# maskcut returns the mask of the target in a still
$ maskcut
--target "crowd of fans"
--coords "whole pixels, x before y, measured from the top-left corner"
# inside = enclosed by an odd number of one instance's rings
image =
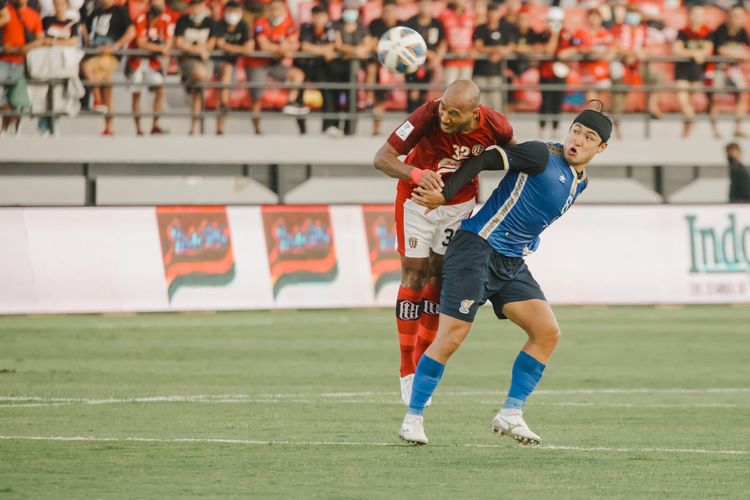
[[[369,84],[399,82],[381,68],[374,54],[378,38],[391,27],[404,24],[417,30],[428,44],[427,63],[405,79],[409,83],[448,83],[460,78],[472,78],[484,89],[484,103],[499,109],[527,110],[530,102],[540,114],[540,133],[549,125],[555,134],[562,109],[571,96],[564,84],[585,88],[585,99],[604,98],[614,116],[622,115],[639,84],[655,85],[674,80],[678,105],[684,117],[684,137],[690,134],[695,115],[694,94],[705,95],[716,136],[720,96],[733,95],[737,137],[745,136],[741,127],[748,101],[743,62],[750,60],[750,39],[745,28],[747,14],[741,5],[709,8],[722,16],[707,18],[707,9],[698,3],[681,8],[664,0],[589,0],[566,8],[516,0],[497,3],[492,0],[452,0],[447,4],[433,0],[275,0],[239,2],[233,0],[35,0],[0,0],[0,109],[4,110],[2,133],[14,134],[21,116],[7,111],[29,109],[26,82],[32,54],[44,51],[63,56],[49,56],[60,65],[77,68],[88,83],[81,105],[104,114],[104,135],[113,135],[112,78],[121,67],[128,80],[137,134],[142,135],[141,93],[154,92],[151,134],[168,133],[158,122],[165,102],[164,80],[169,71],[179,72],[192,110],[190,134],[198,132],[205,100],[205,83],[211,80],[225,84],[216,92],[217,134],[224,134],[226,111],[232,106],[232,83],[242,80],[252,83],[246,100],[253,112],[254,132],[261,134],[260,115],[269,80],[294,84],[320,82],[321,111],[332,114],[351,109],[350,91],[325,86],[324,82],[350,82],[354,61],[361,69],[359,80]],[[379,133],[383,112],[394,104],[385,90],[362,91],[360,107],[373,108],[375,134]],[[300,131],[305,133],[306,93],[291,87],[280,106],[283,112],[297,117]],[[322,130],[333,137],[353,133],[350,120],[324,119]],[[426,88],[409,89],[404,106],[410,112],[431,95]],[[659,93],[649,93],[642,107],[656,119],[662,116]],[[643,63],[647,56],[672,55],[686,58],[680,63]],[[54,130],[54,117],[42,117],[37,124],[42,134]],[[524,88],[538,83],[553,85],[536,95]],[[705,61],[713,55],[732,57],[735,61],[718,63]],[[139,55],[122,55],[122,49],[141,49]],[[671,16],[688,14],[678,27]],[[88,48],[84,57],[72,55],[83,47]],[[517,91],[506,91],[508,82],[517,85]],[[255,50],[272,54],[260,58]]]

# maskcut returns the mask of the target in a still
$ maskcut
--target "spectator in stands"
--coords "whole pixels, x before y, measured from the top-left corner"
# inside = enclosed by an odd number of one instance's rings
[[[29,107],[29,100],[26,90],[26,83],[24,75],[25,56],[28,51],[43,44],[44,40],[44,32],[40,16],[35,10],[28,6],[28,0],[10,0],[4,8],[0,23],[1,38],[0,51],[0,82],[4,81],[5,85],[0,88],[0,111],[20,111]],[[3,116],[0,128],[0,133],[13,135],[17,135],[20,122],[20,117]]]
[[[105,113],[105,128],[102,135],[107,136],[113,135],[113,119],[110,113],[113,111],[111,80],[114,73],[119,65],[120,56],[116,56],[114,52],[126,48],[135,36],[135,31],[126,7],[115,5],[114,0],[98,0],[97,6],[92,15],[87,30],[89,34],[89,45],[97,50],[97,54],[84,60],[82,68],[85,78],[95,86],[92,90],[95,102],[94,110]]]
[[[553,6],[547,13],[547,30],[542,33],[541,40],[543,44],[542,54],[552,58],[552,60],[543,61],[540,67],[540,85],[564,85],[567,77],[570,72],[570,67],[563,61],[581,53],[586,35],[581,29],[574,32],[563,28],[564,10]],[[540,111],[540,137],[544,137],[547,121],[551,120],[551,138],[557,138],[559,119],[565,94],[563,90],[551,89],[543,89]]]
[[[135,21],[135,39],[131,45],[134,48],[150,51],[151,55],[147,58],[139,57],[129,57],[126,67],[126,73],[131,88],[132,98],[132,108],[137,136],[143,135],[140,113],[141,95],[144,83],[154,93],[153,106],[154,115],[152,120],[151,135],[157,135],[169,132],[159,126],[159,113],[163,112],[165,94],[164,83],[165,70],[161,58],[169,56],[172,47],[175,27],[170,16],[165,10],[165,0],[151,0],[151,4],[148,10],[137,17]]]
[[[517,30],[519,22],[519,17],[524,10],[528,14],[528,7],[525,7],[522,0],[506,0],[503,4],[505,9],[502,15],[501,25],[501,29],[504,33],[513,30]]]
[[[513,52],[516,40],[506,38],[501,30],[502,5],[498,3],[493,3],[488,6],[487,15],[487,23],[477,26],[473,36],[474,40],[474,50],[478,55],[482,55],[487,58],[477,58],[474,64],[473,77],[478,86],[482,89],[481,98],[482,103],[500,112],[503,105],[503,76],[500,62]]]
[[[518,13],[516,25],[508,23],[508,27],[507,32],[515,34],[515,43],[513,51],[513,58],[506,63],[509,71],[508,82],[511,83],[514,77],[523,80],[525,74],[532,69],[532,62],[526,57],[539,54],[542,49],[542,34],[534,30],[531,25],[531,20],[529,11],[526,7]],[[510,92],[507,101],[511,109],[516,101],[515,92]],[[501,33],[503,29],[505,19],[501,20]]]
[[[80,23],[72,15],[69,9],[69,4],[68,0],[54,0],[54,15],[42,18],[42,23],[44,31],[44,46],[61,46],[74,47],[79,44]],[[49,135],[56,131],[57,118],[53,117],[40,117],[37,123],[37,128],[42,135]]]
[[[676,84],[679,89],[677,95],[678,101],[682,112],[685,118],[682,137],[686,138],[690,135],[694,122],[695,112],[691,102],[692,89],[702,87],[705,70],[705,60],[713,53],[713,46],[710,29],[705,23],[705,11],[702,6],[696,5],[690,8],[688,12],[688,25],[679,31],[677,39],[673,45],[673,53],[678,56],[687,57],[690,61],[675,63],[675,76]]]
[[[585,99],[588,101],[592,99],[600,99],[598,91],[611,87],[609,65],[616,53],[616,49],[612,32],[603,26],[601,12],[597,9],[590,9],[587,13],[587,21],[585,46],[581,52],[588,57],[579,64],[582,85],[590,87],[586,91]]]
[[[183,53],[180,60],[181,79],[189,96],[192,114],[189,135],[195,135],[198,125],[202,123],[201,113],[203,102],[203,84],[209,80],[211,74],[210,61],[210,55],[215,46],[216,40],[216,31],[214,21],[209,17],[210,13],[203,0],[191,0],[188,11],[178,19],[175,28],[175,47]]]
[[[378,41],[385,32],[399,24],[398,11],[398,7],[395,0],[383,0],[383,5],[381,17],[373,20],[368,27],[371,44],[371,53],[375,54]],[[373,127],[373,135],[378,135],[380,132],[380,127],[385,109],[385,100],[387,92],[382,90],[377,90],[373,92],[368,92],[368,104],[372,101],[374,114]],[[380,83],[380,71],[381,67],[376,57],[372,57],[368,63],[367,70],[366,83],[371,84]]]
[[[331,79],[335,82],[344,82],[357,81],[351,79],[354,64],[358,65],[367,60],[370,53],[371,41],[367,30],[359,19],[359,5],[358,0],[345,0],[341,19],[334,24],[336,41],[335,48],[342,56],[331,61]],[[336,102],[348,104],[347,108],[356,108],[356,91],[341,90],[337,92]],[[349,135],[353,134],[352,120],[345,120],[343,126],[344,134]],[[339,125],[340,121],[337,121],[337,128],[342,129]],[[352,104],[350,100],[355,100]]]
[[[407,83],[416,84],[426,84],[431,82],[435,76],[435,72],[441,65],[447,49],[443,25],[433,14],[433,0],[419,0],[417,4],[418,13],[407,21],[406,25],[419,33],[427,43],[427,62],[415,72],[406,76]],[[427,99],[427,89],[410,89],[407,96],[407,110],[410,114]]]
[[[316,82],[329,82],[329,69],[330,63],[335,57],[335,44],[336,38],[333,26],[329,19],[327,9],[319,4],[312,8],[312,22],[303,24],[300,29],[300,39],[302,51],[317,55],[318,57],[298,60],[297,65],[303,69],[307,81]],[[336,109],[336,93],[330,89],[320,88],[319,90],[322,94],[322,112],[327,113],[334,113]],[[343,136],[343,131],[337,127],[339,121],[325,117],[322,121],[322,130],[329,135],[336,137]],[[303,121],[301,129],[302,133],[306,132]]]
[[[458,79],[471,79],[474,63],[472,58],[473,36],[476,25],[476,15],[467,9],[466,0],[452,0],[440,15],[440,19],[443,24],[446,36],[448,53],[463,57],[456,59],[445,59],[444,64],[444,79],[446,86]]]
[[[750,203],[750,172],[742,163],[742,153],[738,143],[731,143],[726,146],[726,151],[729,169],[730,184],[729,191],[729,203]]]
[[[257,83],[267,81],[268,77],[298,85],[304,82],[304,72],[298,68],[285,65],[284,58],[293,58],[299,48],[299,34],[292,18],[289,14],[285,0],[271,0],[268,6],[268,15],[259,18],[256,23],[254,33],[256,44],[256,50],[271,52],[274,58],[254,58],[249,62],[248,75],[248,80]],[[286,114],[294,116],[302,116],[310,113],[310,108],[301,104],[302,93],[299,89],[293,88],[289,90],[287,102],[282,111]],[[262,88],[254,88],[252,93],[253,101],[252,110],[254,114],[253,121],[256,135],[261,133],[260,119],[257,115],[261,110]]]
[[[713,81],[713,85],[718,89],[729,88],[736,97],[734,113],[735,119],[735,137],[746,137],[742,129],[741,124],[747,114],[748,96],[747,90],[741,91],[746,85],[745,76],[739,63],[750,60],[750,39],[744,26],[746,19],[745,9],[739,4],[731,8],[726,14],[726,21],[713,32],[712,37],[715,55],[736,58],[738,62],[732,63],[720,63],[716,64]],[[710,113],[713,131],[716,138],[720,138],[717,121],[718,109],[716,102],[719,93],[710,93],[711,107]]]
[[[243,19],[243,9],[241,5],[233,0],[224,5],[224,16],[217,24],[217,49],[226,53],[217,60],[217,71],[220,82],[224,85],[229,85],[234,79],[235,67],[240,56],[249,54],[253,48],[253,40],[247,25]],[[223,87],[220,92],[220,112],[217,117],[216,134],[223,136],[226,118],[225,114],[229,107],[229,99],[230,91],[229,87]]]

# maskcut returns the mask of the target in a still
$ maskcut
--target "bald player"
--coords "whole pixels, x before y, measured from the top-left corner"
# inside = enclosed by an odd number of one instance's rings
[[[443,205],[428,213],[411,199],[413,190],[418,186],[426,189],[440,191],[444,186],[443,178],[454,172],[465,160],[480,156],[488,146],[509,144],[512,140],[514,130],[505,116],[479,103],[480,91],[476,84],[469,80],[457,80],[448,87],[440,98],[426,103],[417,109],[390,136],[374,157],[374,167],[392,177],[399,179],[395,207],[398,251],[401,257],[401,282],[397,296],[396,319],[401,355],[400,375],[401,397],[405,405],[409,404],[416,363],[433,340],[437,332],[443,256],[461,221],[471,215],[475,205],[478,191],[478,182],[475,176]]]

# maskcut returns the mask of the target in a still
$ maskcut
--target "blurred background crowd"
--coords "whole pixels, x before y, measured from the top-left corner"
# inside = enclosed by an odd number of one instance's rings
[[[456,78],[473,78],[483,89],[483,103],[504,111],[538,113],[540,134],[556,134],[559,113],[578,109],[587,99],[600,98],[615,117],[624,118],[629,113],[647,113],[655,120],[667,113],[680,113],[683,137],[689,138],[697,113],[709,113],[716,137],[720,136],[716,121],[721,112],[735,115],[734,136],[744,137],[742,125],[747,109],[750,44],[745,7],[730,2],[677,2],[673,0],[555,0],[550,4],[542,1],[434,0],[247,0],[41,0],[0,0],[0,105],[3,135],[15,135],[21,118],[33,110],[40,134],[54,134],[57,115],[78,113],[79,108],[104,114],[103,136],[113,135],[113,85],[120,79],[131,95],[131,110],[137,135],[169,133],[158,121],[165,108],[165,82],[169,75],[179,75],[190,109],[190,135],[200,132],[208,109],[216,119],[215,133],[223,135],[227,113],[248,110],[255,133],[262,133],[262,112],[277,110],[296,118],[301,133],[307,133],[305,117],[311,110],[323,112],[322,132],[334,137],[352,133],[351,113],[368,112],[374,119],[373,134],[380,134],[380,121],[387,110],[411,111]],[[429,49],[426,65],[407,77],[389,73],[376,62],[375,47],[380,36],[395,25],[411,26],[423,36]],[[141,95],[152,94],[146,111]]]

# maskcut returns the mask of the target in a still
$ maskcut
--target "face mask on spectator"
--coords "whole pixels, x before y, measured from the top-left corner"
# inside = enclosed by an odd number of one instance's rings
[[[190,14],[190,18],[193,22],[197,23],[201,23],[207,16],[207,12],[200,12],[198,13],[194,13]]]
[[[641,17],[639,13],[635,12],[628,12],[625,17],[625,23],[629,25],[636,25],[640,24],[641,20]]]
[[[232,26],[238,24],[242,19],[242,14],[237,12],[227,12],[224,17],[225,21],[227,24]]]
[[[159,6],[151,6],[150,11],[153,16],[157,16],[161,14],[163,12],[163,8]]]
[[[353,10],[344,10],[342,14],[342,18],[345,23],[351,23],[356,22],[359,16],[359,12],[356,10],[351,9]]]
[[[284,21],[285,17],[281,17],[277,18],[271,18],[270,21],[271,25],[274,26],[278,26]]]

